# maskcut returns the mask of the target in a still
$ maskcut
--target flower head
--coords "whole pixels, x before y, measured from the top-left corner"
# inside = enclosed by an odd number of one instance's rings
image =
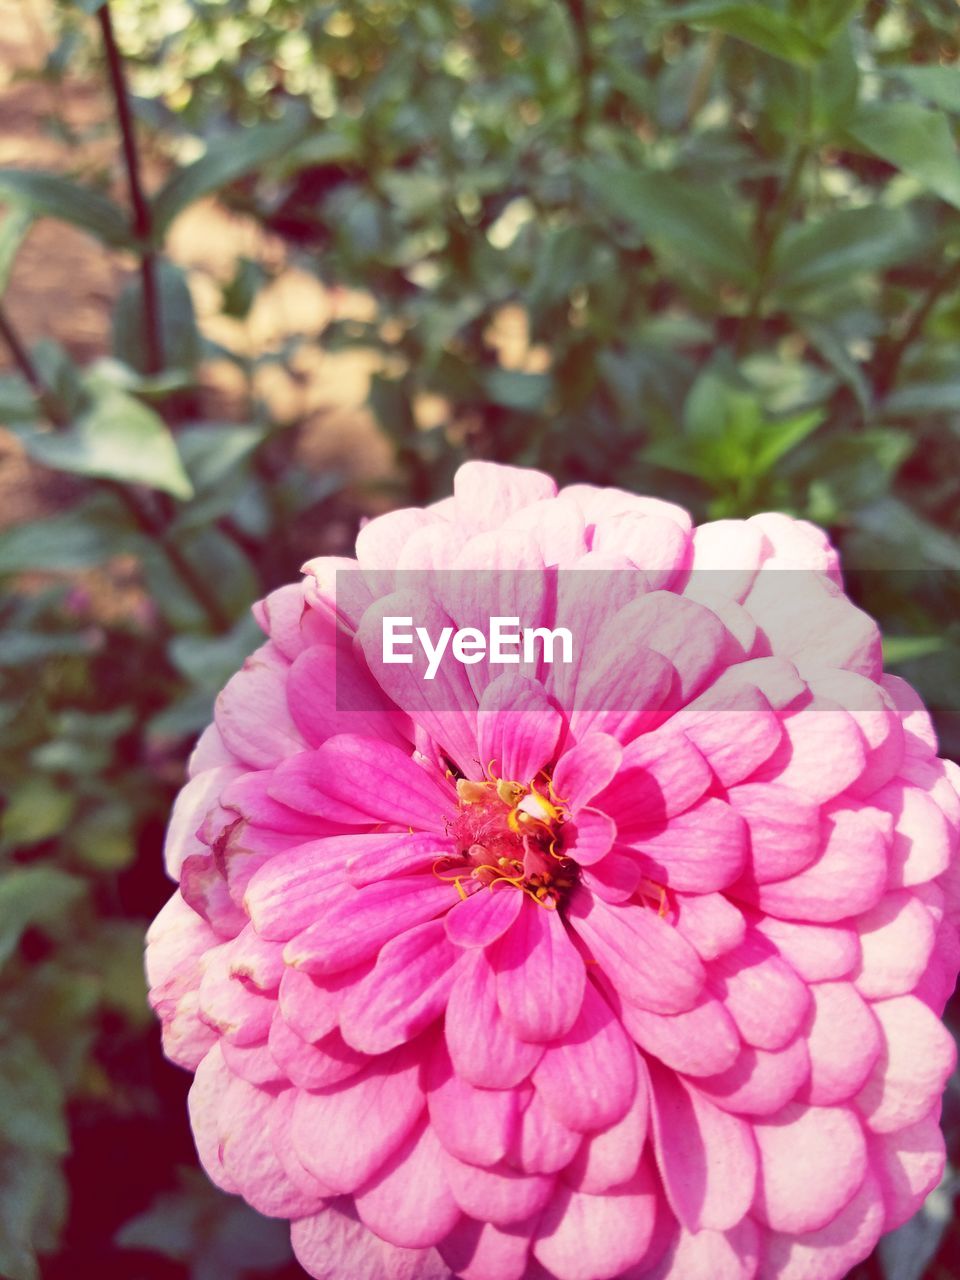
[[[170,823],[167,866],[181,886],[150,929],[147,967],[169,1057],[195,1073],[189,1106],[199,1154],[210,1178],[265,1213],[291,1219],[294,1250],[311,1275],[482,1280],[839,1278],[916,1209],[943,1169],[938,1110],[955,1049],[939,1018],[960,964],[957,923],[958,769],[938,757],[931,722],[910,687],[882,672],[877,627],[843,595],[835,552],[815,527],[776,514],[693,527],[682,509],[615,490],[556,486],[540,473],[473,462],[459,471],[452,500],[375,518],[359,534],[356,561],[318,560],[255,609],[267,640],[223,690]],[[419,664],[382,662],[383,618],[410,615],[430,630],[515,612],[533,626],[567,626],[579,643],[572,662],[452,663],[429,685]]]

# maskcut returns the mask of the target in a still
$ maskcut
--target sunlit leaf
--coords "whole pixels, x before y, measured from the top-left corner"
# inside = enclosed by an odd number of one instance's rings
[[[914,178],[927,189],[960,210],[960,159],[948,122],[943,113],[910,101],[865,103],[847,127],[848,134],[865,148]]]

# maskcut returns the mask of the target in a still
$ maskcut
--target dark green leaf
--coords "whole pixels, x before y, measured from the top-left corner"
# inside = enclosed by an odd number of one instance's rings
[[[55,868],[40,865],[7,869],[0,876],[0,964],[5,964],[16,948],[25,929],[36,924],[48,925],[74,906],[84,894],[84,881]],[[44,780],[45,787],[51,785]]]
[[[201,357],[201,344],[191,294],[184,272],[171,262],[161,258],[156,265],[158,303],[163,361],[165,368],[192,370]],[[140,374],[147,374],[150,364],[146,336],[146,323],[142,274],[138,274],[127,283],[116,304],[113,320],[113,352],[116,357]]]
[[[58,174],[39,171],[0,168],[0,199],[28,211],[36,217],[49,216],[75,225],[88,232],[104,244],[118,248],[131,248],[134,243],[128,220],[119,206],[102,196]]]
[[[111,495],[97,495],[63,514],[54,515],[12,526],[0,532],[0,574],[18,573],[30,570],[51,570],[62,571],[85,568],[102,563],[114,555],[130,550],[136,537],[125,520],[123,512]]]
[[[847,127],[848,132],[856,142],[917,180],[925,188],[960,210],[960,157],[947,120],[943,113],[910,101],[864,103]]]
[[[181,500],[190,499],[193,490],[178,453],[173,437],[159,415],[140,402],[117,391],[111,390],[103,393],[68,431],[37,432],[22,438],[28,453],[37,460],[56,469],[133,484],[141,484],[170,493]]]
[[[863,208],[838,210],[821,219],[793,226],[781,238],[773,260],[774,286],[781,294],[792,296],[846,281],[857,272],[881,270],[906,259],[918,250],[923,240],[908,210],[871,205]]]
[[[292,112],[288,117],[280,121],[239,129],[230,135],[212,140],[206,154],[188,166],[175,172],[157,194],[153,206],[155,235],[161,237],[178,214],[199,199],[215,192],[267,163],[278,159],[305,136],[310,123],[301,114]]]
[[[57,1075],[28,1038],[20,1036],[11,1040],[0,1039],[0,1141],[20,1149],[62,1155],[69,1148],[63,1111],[63,1091]]]
[[[771,5],[754,3],[731,3],[726,0],[696,0],[664,11],[671,21],[687,22],[695,26],[715,29],[743,40],[778,57],[804,65],[814,63],[824,52],[823,44],[812,38],[801,24]]]
[[[724,191],[707,188],[666,173],[645,172],[618,164],[601,165],[591,162],[583,167],[583,175],[594,195],[613,215],[629,222],[657,245],[661,245],[683,263],[691,260],[720,277],[746,283],[753,277],[752,255],[745,233],[732,214],[733,201]]]
[[[36,1252],[41,1249],[48,1251],[54,1249],[66,1208],[66,1186],[56,1158],[40,1151],[19,1149],[0,1151],[0,1274],[7,1280],[40,1280]]]

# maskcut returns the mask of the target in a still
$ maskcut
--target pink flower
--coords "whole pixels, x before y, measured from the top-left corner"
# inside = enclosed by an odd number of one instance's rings
[[[223,690],[171,819],[167,865],[180,886],[149,932],[148,971],[169,1057],[195,1073],[190,1112],[200,1157],[212,1180],[267,1214],[290,1218],[295,1252],[313,1277],[603,1280],[608,1277],[730,1280],[839,1278],[918,1207],[944,1167],[938,1112],[955,1049],[939,1018],[960,964],[956,851],[960,816],[956,766],[938,759],[930,719],[908,685],[882,673],[877,627],[843,595],[835,552],[817,528],[776,514],[693,527],[682,509],[619,491],[556,486],[539,473],[473,462],[459,470],[452,499],[375,518],[358,536],[357,559],[310,562],[303,584],[279,589],[255,609],[268,639]],[[508,667],[447,662],[428,686],[421,664],[384,665],[381,619],[405,614],[431,629],[524,610],[590,644],[588,661]]]

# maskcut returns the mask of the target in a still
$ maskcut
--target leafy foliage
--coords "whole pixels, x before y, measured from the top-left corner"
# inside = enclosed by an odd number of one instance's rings
[[[0,415],[34,461],[62,474],[69,498],[57,513],[0,530],[0,776],[0,1273],[15,1280],[39,1277],[37,1255],[61,1255],[65,1276],[100,1264],[110,1235],[122,1266],[163,1256],[164,1276],[226,1277],[293,1267],[273,1227],[192,1177],[179,1075],[161,1064],[138,969],[141,932],[167,891],[159,872],[159,836],[191,737],[207,720],[216,689],[257,642],[246,607],[257,594],[292,577],[307,554],[346,547],[361,510],[438,498],[466,455],[541,466],[561,480],[621,485],[683,502],[701,519],[778,508],[827,525],[844,553],[851,588],[885,626],[887,661],[914,682],[934,709],[946,751],[960,755],[960,359],[960,162],[956,149],[960,43],[953,0],[891,5],[853,0],[641,0],[387,0],[338,3],[113,0],[110,8],[131,81],[140,132],[166,173],[137,219],[121,202],[120,167],[100,186],[58,173],[0,169],[0,297],[33,220],[56,217],[92,235],[91,252],[120,253],[140,266],[114,303],[112,351],[82,368],[57,344],[41,342],[0,379]],[[288,263],[369,299],[366,319],[305,320],[294,343],[254,357],[212,341],[198,321],[188,279],[165,251],[168,230],[194,202],[214,196],[282,238]],[[258,370],[307,348],[371,354],[370,405],[396,459],[388,493],[358,490],[296,461],[296,422],[273,422],[253,390]],[[861,1276],[939,1280],[960,1267],[950,1177],[924,1212],[883,1245]],[[151,1142],[151,1174],[105,1213],[83,1196],[104,1130]],[[43,74],[104,74],[95,0],[60,5],[61,39]],[[243,256],[221,296],[222,314],[242,323],[271,279],[272,264]],[[230,361],[251,392],[230,414],[203,418],[202,382],[212,359]],[[956,1087],[944,1112],[951,1159],[960,1157]]]

